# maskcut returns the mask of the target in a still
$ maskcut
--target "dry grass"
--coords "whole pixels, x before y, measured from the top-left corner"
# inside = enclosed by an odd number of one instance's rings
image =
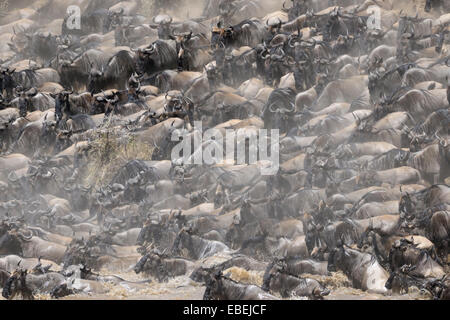
[[[351,287],[351,282],[347,277],[345,274],[340,271],[336,272],[332,272],[330,276],[317,275],[307,274],[302,274],[302,277],[308,278],[316,280],[322,284],[323,285],[329,288],[334,290],[334,289],[342,287]]]
[[[84,183],[93,186],[99,186],[109,183],[120,168],[128,162],[132,160],[151,160],[154,147],[137,141],[133,136],[123,136],[123,133],[117,133],[110,131],[98,133],[98,138],[90,144],[91,147],[88,158],[88,163],[84,171]]]
[[[264,273],[263,271],[259,272],[255,271],[248,271],[244,269],[237,267],[232,267],[222,272],[224,273],[223,274],[227,275],[232,279],[238,282],[250,285],[250,284],[253,285],[262,286],[263,282],[263,277]]]

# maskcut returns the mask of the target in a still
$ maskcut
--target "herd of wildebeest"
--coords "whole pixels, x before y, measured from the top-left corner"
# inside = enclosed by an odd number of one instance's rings
[[[185,15],[182,1],[52,0],[30,1],[9,1],[0,14],[0,283],[3,298],[35,299],[45,294],[54,298],[95,295],[102,284],[147,286],[184,276],[204,287],[203,299],[268,299],[291,298],[327,299],[333,289],[320,279],[340,271],[353,289],[392,297],[405,295],[413,289],[426,299],[450,299],[449,259],[450,211],[450,112],[450,5],[449,1],[377,0],[302,0],[274,1],[252,0],[212,0],[190,2],[202,8],[197,16]],[[200,135],[193,121],[202,121],[203,128],[256,130],[279,129],[279,171],[273,175],[261,175],[262,162],[191,164],[171,158],[173,130],[185,129],[190,136]],[[244,283],[230,277],[229,268],[262,273],[262,283]],[[129,281],[113,274],[121,270],[138,274],[140,281]],[[133,158],[123,151],[132,148],[152,151]],[[72,5],[80,7],[81,18],[65,10]],[[247,138],[235,142],[248,148]],[[208,140],[197,148],[221,141]],[[110,169],[99,179],[102,166]]]

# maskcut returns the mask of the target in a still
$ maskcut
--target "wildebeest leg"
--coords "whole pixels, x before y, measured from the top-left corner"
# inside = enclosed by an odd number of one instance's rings
[[[432,175],[433,179],[433,184],[438,184],[439,182],[439,174],[434,174]]]
[[[439,251],[440,251],[438,256],[441,256],[441,260],[443,265],[447,264],[448,262],[448,247],[449,241],[447,240],[442,240],[440,245],[439,247]]]

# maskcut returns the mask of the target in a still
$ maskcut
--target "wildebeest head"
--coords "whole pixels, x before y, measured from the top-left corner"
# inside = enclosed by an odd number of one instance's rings
[[[295,111],[295,91],[290,88],[285,89],[276,89],[272,92],[266,105],[263,114],[264,123],[266,128],[270,129],[274,128],[279,129],[281,133],[286,133],[291,129],[293,125],[292,121],[292,116]]]
[[[69,283],[65,282],[55,287],[51,290],[50,295],[53,299],[56,299],[68,296],[74,294],[75,294],[75,290],[72,288],[70,288]],[[75,279],[71,281],[73,282],[72,283],[76,280]]]
[[[219,4],[219,15],[224,18],[229,17],[234,13],[237,8],[236,3],[235,5],[234,1],[226,0],[222,0]]]
[[[204,293],[203,300],[218,300],[225,299],[226,295],[222,282],[223,275],[221,270],[213,270],[209,275],[206,280],[206,289]]]
[[[394,163],[396,167],[398,167],[407,166],[407,162],[410,156],[410,152],[402,150],[400,150],[395,154],[394,159]]]
[[[146,264],[150,256],[149,254],[144,254],[146,255],[143,255],[139,261],[138,261],[133,269],[134,270],[136,274],[138,274],[144,271],[145,267]]]
[[[168,257],[163,253],[156,249],[153,249],[147,254],[142,257],[138,262],[134,268],[134,270],[138,275],[141,271],[152,275],[157,278],[159,282],[167,281],[168,279],[167,274],[165,268],[164,259]]]
[[[136,70],[138,74],[142,74],[146,73],[150,75],[154,74],[165,69],[171,69],[172,67],[176,67],[177,61],[177,53],[175,49],[169,44],[160,40],[158,40],[153,43],[145,48],[136,50],[132,49],[132,51],[137,52],[135,59],[136,59]]]
[[[162,40],[167,40],[170,38],[171,32],[172,27],[171,26],[173,19],[171,16],[167,15],[159,15],[154,17],[153,16],[152,22],[157,25],[158,33],[158,38]]]
[[[191,40],[193,34],[192,29],[189,33],[177,34],[171,33],[173,34],[169,36],[170,39],[176,41],[177,45],[177,47],[179,46],[184,49],[187,43],[187,42]]]
[[[269,32],[269,33],[274,34],[280,33],[282,26],[283,23],[281,19],[279,18],[275,19],[268,19],[266,22],[266,26]]]
[[[6,299],[10,300],[14,298],[16,295],[21,294],[24,299],[30,300],[34,299],[33,295],[31,291],[27,286],[26,279],[27,275],[27,271],[19,267],[19,268],[14,271],[6,282],[2,292],[2,296]]]
[[[237,36],[237,32],[236,32],[234,27],[232,26],[226,27],[222,27],[222,25],[220,21],[215,28],[212,29],[211,43],[211,47],[214,48],[220,47],[222,46],[226,47],[231,44],[232,44],[235,39]]]
[[[339,247],[333,249],[330,253],[328,259],[328,263],[327,270],[330,272],[335,272],[339,270],[347,270],[343,268],[347,267],[346,266],[345,261],[345,255],[349,255],[348,254],[343,246],[339,246]]]
[[[47,60],[51,59],[54,55],[58,46],[57,41],[57,37],[49,32],[37,32],[32,35],[30,41],[29,47],[31,48],[31,53],[35,56],[41,57],[42,59]]]
[[[171,250],[171,254],[175,255],[180,252],[181,249],[185,246],[191,244],[191,235],[193,231],[192,227],[183,227],[179,232],[176,237],[174,241]]]
[[[211,273],[213,273],[213,271],[214,267],[209,267],[209,268],[201,266],[193,271],[189,277],[192,280],[196,282],[203,283],[205,283],[208,279]]]
[[[187,100],[187,99],[182,92],[174,91],[172,91],[165,94],[165,102],[166,100],[165,106],[164,106],[167,112],[172,112],[176,110],[180,110],[183,109],[186,104]]]
[[[11,69],[7,68],[5,69],[0,71],[0,93],[3,93],[4,90],[6,90],[9,96],[11,94],[13,89],[17,86],[17,84],[13,76],[13,73],[14,75],[16,69],[9,70]],[[7,98],[13,98],[7,96]]]
[[[292,1],[292,5],[290,8],[286,8],[286,1],[283,2],[282,11],[287,12],[289,21],[293,20],[307,11],[307,5],[305,1],[303,0],[294,1],[296,0],[290,0]]]
[[[204,67],[204,69],[211,89],[214,90],[216,89],[219,83],[222,79],[222,75],[220,72],[218,67],[214,66],[213,66]]]
[[[30,241],[32,237],[32,233],[26,235],[23,230],[10,230],[2,235],[0,238],[0,254],[16,254],[21,255],[23,254],[22,249],[22,241]]]
[[[124,10],[122,7],[118,12],[114,11],[109,11],[108,14],[109,19],[110,23],[110,27],[111,29],[115,29],[117,27],[122,25],[123,21]]]
[[[430,292],[435,300],[442,300],[449,299],[450,295],[449,279],[448,274],[441,279],[435,279],[429,280],[425,283],[424,288],[426,290]]]
[[[439,150],[440,156],[444,159],[448,160],[449,149],[449,145],[448,140],[442,137],[436,131],[435,136],[436,138],[439,143]]]
[[[161,228],[161,226],[155,221],[151,219],[149,219],[141,229],[136,242],[137,245],[144,245],[145,242],[150,243],[154,242],[158,243],[162,237]]]
[[[267,267],[264,274],[263,279],[263,283],[261,288],[265,291],[269,291],[270,289],[270,283],[272,279],[277,273],[285,271],[287,267],[287,263],[286,263],[285,259],[275,257],[273,260]]]
[[[9,103],[6,101],[6,97],[5,99],[0,91],[0,110],[4,109],[8,107],[9,107]],[[6,123],[5,126],[6,127],[10,124],[8,123]]]
[[[423,149],[430,142],[431,142],[429,138],[426,134],[425,132],[417,133],[413,132],[409,132],[407,133],[410,138],[409,145],[411,153],[412,152],[417,152]]]
[[[402,196],[399,203],[399,209],[400,217],[403,218],[407,217],[414,213],[414,206],[415,208],[414,198],[410,193],[406,192],[402,195]]]
[[[409,292],[408,291],[409,287],[410,284],[408,280],[408,276],[405,274],[400,273],[402,272],[392,271],[388,279],[385,284],[385,287],[390,290],[394,293],[400,294]]]

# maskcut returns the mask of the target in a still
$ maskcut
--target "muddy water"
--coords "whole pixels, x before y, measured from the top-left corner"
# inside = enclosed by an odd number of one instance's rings
[[[202,299],[205,288],[202,284],[194,282],[187,276],[182,276],[171,279],[165,283],[159,283],[153,279],[151,283],[124,283],[116,285],[106,283],[95,287],[97,293],[87,294],[79,294],[66,297],[60,300],[200,300]],[[328,276],[305,275],[305,277],[314,278],[332,290],[330,294],[324,300],[427,300],[431,297],[421,292],[417,289],[411,289],[409,294],[401,295],[384,295],[365,292],[351,287],[351,283],[345,275],[339,271]],[[233,267],[224,271],[224,273],[231,278],[242,283],[251,284],[261,286],[264,272],[260,271],[248,271],[235,267]],[[110,269],[103,269],[99,273],[103,275],[116,275],[128,281],[136,282],[150,279],[143,275],[138,275],[129,269],[128,270],[115,272]],[[204,265],[211,265],[225,261],[228,255],[222,255],[203,260]],[[51,299],[49,295],[36,295],[36,300],[47,300]],[[305,300],[308,298],[302,297],[292,297],[287,300]],[[0,300],[4,300],[1,296]]]

